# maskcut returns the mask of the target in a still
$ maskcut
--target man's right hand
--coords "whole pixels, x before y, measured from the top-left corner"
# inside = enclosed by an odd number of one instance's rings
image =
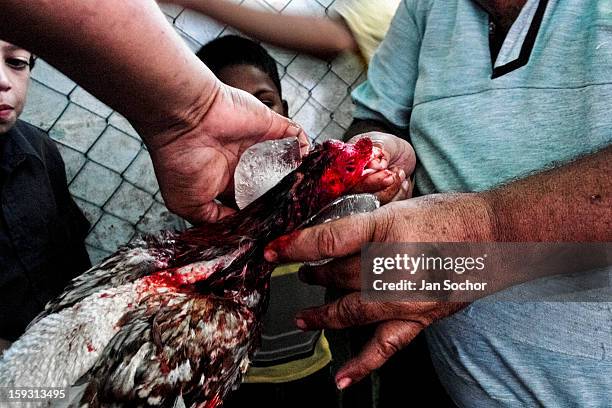
[[[22,46],[43,58],[103,102],[123,115],[134,126],[149,148],[162,194],[169,209],[195,223],[213,222],[230,213],[229,209],[219,205],[214,200],[229,184],[240,154],[249,146],[262,140],[296,136],[306,143],[304,132],[289,120],[275,114],[252,96],[222,84],[189,49],[170,25],[156,3],[149,0],[108,0],[101,2],[82,0],[30,0],[26,3],[20,0],[0,0],[0,38]]]
[[[162,194],[168,208],[193,223],[214,222],[235,211],[214,201],[217,196],[228,188],[234,171],[242,152],[254,144],[266,140],[290,137],[298,137],[303,153],[308,150],[308,140],[303,130],[292,121],[273,112],[251,95],[247,93],[217,82],[217,89],[211,93],[211,100],[202,100],[202,107],[192,107],[193,116],[185,118],[180,129],[167,129],[146,137]]]

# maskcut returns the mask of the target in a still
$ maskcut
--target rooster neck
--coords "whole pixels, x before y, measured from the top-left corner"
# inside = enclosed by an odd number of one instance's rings
[[[183,245],[183,253],[194,252],[194,249],[215,247],[228,249],[237,247],[241,241],[248,240],[266,243],[296,227],[301,222],[304,205],[298,198],[300,184],[304,178],[303,174],[297,172],[287,176],[277,185],[242,210],[213,224],[207,224],[189,229],[180,235],[179,239]],[[188,261],[197,261],[189,256]]]

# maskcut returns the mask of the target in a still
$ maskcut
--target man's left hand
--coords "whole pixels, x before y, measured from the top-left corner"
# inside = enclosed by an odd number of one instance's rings
[[[360,292],[360,262],[359,253],[363,244],[370,242],[487,242],[493,240],[493,220],[486,197],[478,194],[439,194],[391,203],[369,214],[360,214],[300,231],[274,241],[266,248],[265,257],[271,262],[312,261],[331,258],[339,258],[329,263],[316,267],[305,267],[300,270],[300,278],[308,283],[348,290],[352,292],[333,303],[300,312],[296,318],[296,323],[301,329],[340,328],[370,324],[378,324],[374,336],[357,357],[347,363],[336,375],[336,381],[339,388],[343,388],[361,379],[374,369],[378,368],[397,351],[408,344],[419,332],[432,323],[461,309],[465,303],[421,302],[382,302],[368,303],[362,300]]]

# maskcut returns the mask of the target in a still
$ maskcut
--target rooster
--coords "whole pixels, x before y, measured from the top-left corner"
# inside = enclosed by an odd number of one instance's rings
[[[63,405],[96,407],[119,406],[186,406],[211,408],[218,407],[247,370],[249,358],[257,348],[268,299],[270,275],[274,266],[263,259],[263,248],[273,239],[296,230],[302,223],[357,184],[367,173],[366,166],[379,152],[366,137],[353,145],[331,140],[316,146],[298,167],[267,192],[237,213],[216,223],[191,228],[183,232],[164,232],[156,236],[146,236],[120,249],[113,255],[73,280],[62,295],[48,304],[44,312],[28,328],[25,334],[7,350],[0,361],[0,387],[69,387],[69,399]]]

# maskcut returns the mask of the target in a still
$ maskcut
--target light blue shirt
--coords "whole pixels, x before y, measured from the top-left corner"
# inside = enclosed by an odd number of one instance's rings
[[[472,0],[403,0],[388,33],[370,64],[367,81],[352,93],[356,106],[355,118],[384,121],[404,131],[414,146],[419,162],[416,172],[417,185],[422,193],[482,191],[599,150],[612,143],[612,0],[529,0],[511,30],[496,61],[492,62],[489,46],[489,16]],[[458,405],[473,407],[504,406],[597,407],[612,406],[612,303],[545,302],[515,303],[482,300],[429,328],[427,334],[435,365],[445,385]],[[524,66],[515,61],[522,52],[528,57]],[[535,41],[529,42],[529,29],[539,24],[539,30],[532,29]]]

